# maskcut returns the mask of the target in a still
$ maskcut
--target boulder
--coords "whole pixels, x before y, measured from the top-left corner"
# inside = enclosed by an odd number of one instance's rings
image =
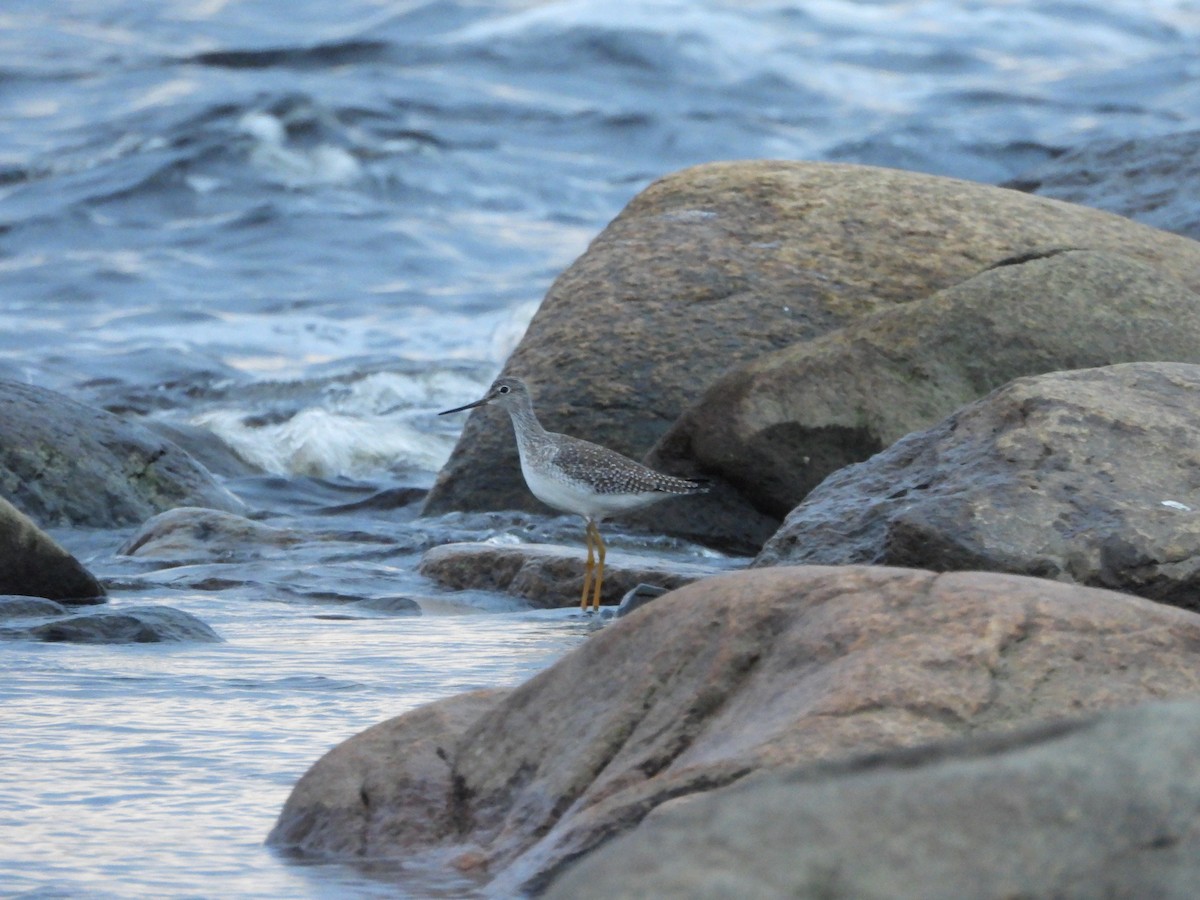
[[[984,569],[1032,575],[1122,590],[1166,603],[1200,610],[1200,499],[1195,494],[1200,461],[1200,427],[1195,412],[1200,390],[1200,366],[1168,363],[1137,363],[1018,379],[927,430],[909,436],[868,461],[836,472],[795,509],[753,565],[877,563],[943,570]]]
[[[919,301],[897,306],[822,337],[767,354],[719,379],[661,440],[647,461],[659,467],[701,469],[732,485],[760,511],[781,521],[819,482],[843,466],[862,461],[908,433],[932,425],[955,410],[1019,376],[1150,359],[1200,362],[1200,296],[1166,272],[1116,252],[1064,251],[1001,265]]]
[[[660,179],[640,193],[552,286],[504,371],[530,382],[540,416],[548,429],[576,435],[641,460],[679,415],[725,372],[768,353],[833,331],[873,313],[928,297],[1010,259],[1044,256],[1065,248],[1120,253],[1200,291],[1200,244],[1099,211],[995,187],[914,173],[841,164],[752,161],[701,165]],[[512,432],[502,410],[475,409],[424,505],[427,515],[458,509],[540,509],[522,482]],[[730,489],[711,493],[629,518],[640,526],[710,542],[734,550],[727,535],[742,534],[741,546],[758,548],[779,523]],[[682,467],[672,474],[701,474]]]
[[[363,857],[374,847],[406,847],[426,841],[428,829],[454,830],[453,810],[447,801],[453,790],[449,760],[454,743],[511,691],[483,690],[454,696],[376,725],[332,749],[305,774],[294,788],[266,842],[270,845],[326,857]],[[395,810],[406,810],[405,817],[391,815]]]
[[[191,614],[174,608],[161,606],[131,606],[113,610],[105,610],[56,619],[27,627],[7,628],[0,630],[2,637],[32,639],[47,642],[62,642],[96,644],[118,644],[192,641],[193,642],[220,642],[221,638],[206,624]]]
[[[25,595],[74,604],[104,603],[105,589],[93,575],[72,555],[5,499],[0,496],[0,593]]]
[[[1144,705],[1087,719],[1037,726],[1004,736],[988,736],[857,758],[844,763],[810,766],[748,779],[728,789],[657,808],[636,829],[616,839],[565,873],[545,894],[546,900],[767,897],[914,900],[978,898],[1194,897],[1200,878],[1200,772],[1195,763],[1200,737],[1200,705],[1195,701]]]
[[[1200,240],[1200,130],[1130,139],[1105,139],[1074,149],[1008,182],[1009,187],[1113,212],[1161,229]]]
[[[487,875],[491,894],[504,897],[539,888],[562,866],[637,823],[661,803],[732,784],[753,772],[986,732],[1153,699],[1194,696],[1200,688],[1200,615],[1126,595],[1035,579],[987,573],[936,573],[876,567],[762,569],[709,578],[676,591],[600,630],[578,649],[513,691],[470,701],[470,716],[460,716],[457,705],[435,704],[386,723],[336,747],[308,772],[293,791],[269,840],[319,859],[419,858],[432,853],[451,857],[457,868]],[[459,720],[448,728],[441,711]]]
[[[0,493],[44,527],[71,526],[107,528],[134,525],[165,509],[177,506],[202,506],[232,511],[243,510],[242,504],[199,464],[173,444],[142,427],[101,410],[86,407],[52,391],[22,383],[0,380],[0,420],[6,425],[0,435]]]
[[[505,592],[526,599],[536,608],[579,606],[585,571],[586,551],[582,546],[575,548],[540,544],[503,545],[484,543],[457,543],[430,548],[422,557],[418,572],[446,587],[457,590],[474,589]],[[672,589],[727,570],[729,566],[661,559],[612,550],[607,552],[602,597],[602,603],[615,604],[641,582],[649,582]]]

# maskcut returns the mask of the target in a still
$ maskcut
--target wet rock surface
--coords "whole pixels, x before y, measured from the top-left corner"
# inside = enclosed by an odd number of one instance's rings
[[[345,612],[353,614],[364,613],[379,615],[420,615],[422,612],[420,604],[412,598],[400,596],[366,598],[346,604],[343,608]]]
[[[586,552],[582,545],[578,548],[540,544],[503,545],[482,543],[445,544],[428,550],[422,558],[419,571],[443,586],[455,589],[477,589],[502,591],[524,598],[538,608],[579,606],[585,572]],[[673,589],[744,564],[738,560],[709,564],[657,558],[613,550],[607,553],[602,598],[603,604],[615,604],[642,581]]]
[[[69,608],[55,601],[40,597],[20,595],[0,595],[0,621],[12,619],[58,616],[64,616],[69,614]]]
[[[105,590],[98,580],[72,555],[41,529],[27,516],[0,496],[0,593],[28,595],[73,604],[103,603]]]
[[[167,642],[220,642],[221,638],[207,625],[195,616],[178,609],[162,606],[127,606],[117,609],[105,608],[69,616],[56,616],[45,621],[23,622],[15,616],[0,627],[0,637],[7,639],[23,639],[53,642],[100,644],[154,643]],[[47,612],[33,612],[37,616],[45,616]]]
[[[119,554],[171,561],[242,557],[258,553],[267,548],[284,548],[312,538],[296,530],[271,526],[229,512],[195,507],[180,507],[156,515],[143,524],[118,550]]]

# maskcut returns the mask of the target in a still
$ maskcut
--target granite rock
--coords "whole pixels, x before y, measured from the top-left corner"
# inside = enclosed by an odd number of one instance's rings
[[[1042,580],[986,573],[936,573],[876,567],[794,567],[751,571],[709,578],[673,592],[600,630],[578,649],[514,690],[455,698],[393,719],[334,748],[301,779],[281,814],[269,841],[313,859],[439,858],[486,881],[491,895],[506,896],[540,888],[565,865],[639,823],[655,807],[735,783],[753,773],[975,734],[1013,730],[1033,723],[1151,700],[1195,696],[1200,688],[1200,615],[1127,595]]]

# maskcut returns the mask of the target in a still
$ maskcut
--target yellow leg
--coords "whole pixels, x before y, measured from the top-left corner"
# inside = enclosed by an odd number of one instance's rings
[[[585,565],[585,576],[583,582],[583,588],[580,606],[582,610],[586,611],[589,594],[589,590],[592,581],[595,562],[594,559],[592,535],[593,524],[588,521],[585,533],[585,537],[587,549],[587,557]]]
[[[600,604],[604,572],[606,549],[604,542],[597,526],[593,522],[592,526],[593,534],[593,541],[596,546],[598,554],[598,559],[597,572],[595,577],[593,603],[593,610],[598,612]]]

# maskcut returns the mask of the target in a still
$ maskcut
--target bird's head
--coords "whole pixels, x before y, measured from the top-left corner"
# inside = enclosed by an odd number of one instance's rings
[[[494,403],[507,409],[514,408],[529,402],[529,391],[524,382],[518,378],[507,376],[503,376],[495,380],[483,398],[465,405],[438,413],[438,415],[444,415]]]

